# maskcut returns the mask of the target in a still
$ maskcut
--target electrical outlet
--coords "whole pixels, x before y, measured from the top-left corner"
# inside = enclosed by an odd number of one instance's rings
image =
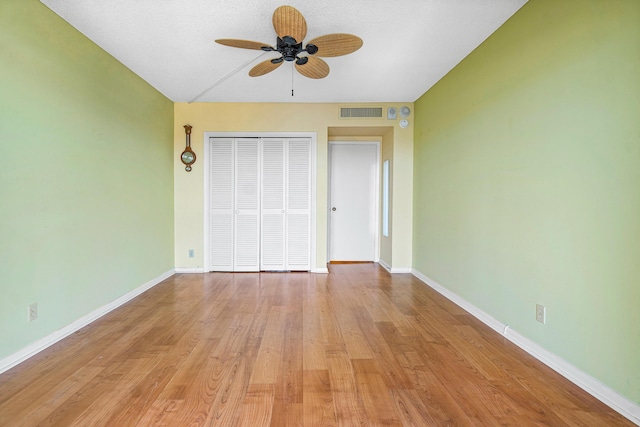
[[[189,254],[189,258],[194,258],[194,249],[189,249],[188,254]]]
[[[544,324],[546,323],[546,307],[542,305],[538,304],[536,304],[536,320],[541,323]]]
[[[31,322],[37,319],[38,315],[38,308],[37,303],[33,303],[29,305],[28,306],[28,321]]]

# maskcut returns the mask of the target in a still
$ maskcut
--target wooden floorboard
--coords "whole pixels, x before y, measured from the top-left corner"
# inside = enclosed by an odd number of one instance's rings
[[[330,264],[328,274],[290,273],[234,273],[176,274],[137,298],[0,376],[0,426],[328,426],[632,426],[632,423],[520,349],[409,274],[390,275],[377,264]]]

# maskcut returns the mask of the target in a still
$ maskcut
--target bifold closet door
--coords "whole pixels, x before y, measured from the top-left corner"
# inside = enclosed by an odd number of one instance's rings
[[[310,238],[311,216],[311,144],[308,138],[287,140],[286,157],[286,196],[285,221],[286,233],[287,269],[305,271],[310,270]]]
[[[235,147],[234,140],[230,138],[211,138],[209,146],[210,169],[209,173],[210,205],[210,270],[215,271],[233,271],[234,267],[233,255],[234,251],[234,179]]]
[[[259,162],[258,139],[210,138],[210,247],[211,253],[210,266],[212,271],[259,271]]]
[[[260,248],[259,244],[260,200],[260,186],[259,173],[260,169],[259,150],[259,139],[255,138],[243,139],[238,137],[235,142],[235,178],[234,247],[234,271],[259,271],[259,258]]]
[[[262,210],[261,221],[261,258],[260,269],[266,271],[275,271],[286,270],[285,223],[285,170],[285,139],[268,138],[262,140],[262,150],[261,203]]]
[[[261,270],[297,270],[306,271],[310,269],[310,206],[311,202],[310,187],[310,140],[306,138],[263,138],[262,143],[262,167],[261,186],[262,190],[261,241]]]
[[[309,138],[210,138],[210,229],[210,271],[260,271],[299,270],[306,271],[310,270],[311,142]]]

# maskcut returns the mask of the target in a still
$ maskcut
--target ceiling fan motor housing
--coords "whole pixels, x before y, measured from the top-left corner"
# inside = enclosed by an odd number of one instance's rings
[[[318,51],[318,47],[312,44],[307,45],[306,49],[303,49],[302,42],[297,42],[295,38],[289,36],[285,36],[282,38],[277,38],[277,47],[275,50],[282,54],[282,60],[290,62],[296,60],[299,65],[305,64],[308,60],[304,60],[298,56],[301,52],[306,52],[312,55]]]

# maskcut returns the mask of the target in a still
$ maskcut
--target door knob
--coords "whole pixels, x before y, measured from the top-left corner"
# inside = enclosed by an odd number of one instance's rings
[[[332,207],[332,211],[336,211],[336,207]]]

